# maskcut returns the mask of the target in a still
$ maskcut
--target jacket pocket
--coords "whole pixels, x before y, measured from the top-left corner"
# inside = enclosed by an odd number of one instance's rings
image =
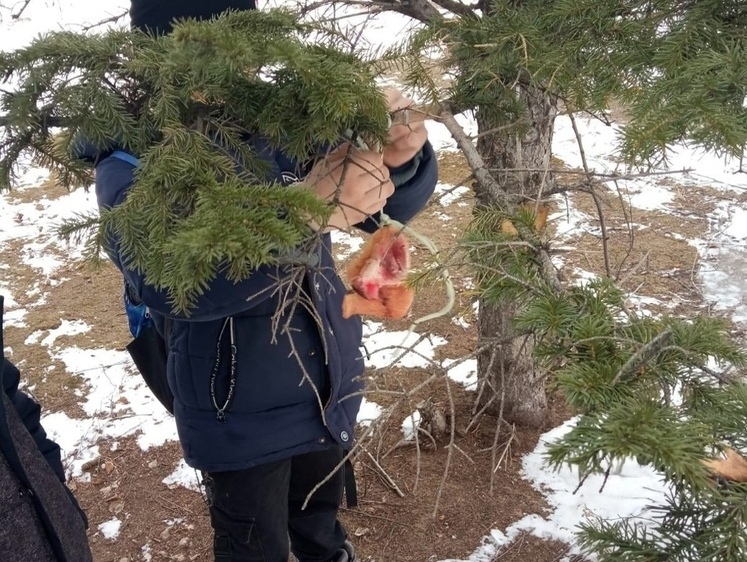
[[[236,317],[237,365],[234,407],[237,411],[250,414],[265,413],[275,409],[303,406],[321,407],[326,401],[329,394],[329,379],[327,374],[325,349],[319,336],[319,329],[311,315],[300,311],[289,323],[285,323],[283,318],[277,326],[273,324],[272,318]]]
[[[218,420],[223,421],[232,413],[249,414],[264,413],[279,408],[324,403],[329,395],[325,350],[319,335],[319,329],[310,314],[299,312],[288,325],[283,317],[276,323],[271,315],[242,315],[215,322],[187,324],[179,327],[181,332],[173,341],[169,378],[177,401],[191,409],[214,412]]]
[[[177,333],[171,343],[169,371],[169,385],[174,391],[175,400],[189,408],[204,411],[213,410],[220,421],[224,421],[226,412],[232,400],[236,382],[236,350],[234,321],[231,316],[222,320],[200,323],[179,323]]]

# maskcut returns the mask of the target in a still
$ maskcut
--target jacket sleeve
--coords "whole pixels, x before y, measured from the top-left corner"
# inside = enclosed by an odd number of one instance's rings
[[[434,191],[437,183],[438,175],[437,157],[430,142],[426,142],[420,152],[409,162],[399,167],[390,170],[390,176],[395,186],[395,192],[387,201],[384,211],[389,217],[402,223],[408,222],[421,211]],[[375,215],[357,226],[363,230],[370,233],[375,231],[379,224],[379,215]]]
[[[127,266],[118,241],[113,236],[109,242],[107,250],[110,258],[123,273],[125,279],[135,290],[141,300],[150,308],[163,315],[183,320],[206,321],[220,319],[252,308],[270,296],[273,286],[277,284],[278,269],[270,266],[259,268],[247,279],[236,282],[229,279],[224,272],[219,271],[190,309],[188,316],[175,313],[173,309],[167,292],[156,288],[146,283],[143,274]],[[123,202],[134,181],[134,165],[114,157],[107,157],[96,166],[95,184],[98,203],[101,209],[112,208]]]
[[[65,483],[65,474],[62,463],[60,447],[53,441],[49,439],[40,422],[41,406],[25,393],[18,389],[20,374],[17,368],[6,359],[2,359],[3,364],[0,372],[2,376],[3,388],[14,408],[42,454],[61,482]]]

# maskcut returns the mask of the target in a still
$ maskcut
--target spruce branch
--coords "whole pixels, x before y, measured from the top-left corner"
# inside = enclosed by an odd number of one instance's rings
[[[612,386],[623,380],[627,380],[650,361],[662,352],[666,347],[673,336],[672,330],[664,330],[648,343],[640,348],[634,355],[629,358],[619,371],[612,381]]]
[[[626,310],[622,291],[614,291],[605,220],[598,184],[670,172],[649,168],[647,172],[598,174],[590,170],[582,142],[582,179],[571,187],[548,187],[537,181],[546,194],[580,189],[592,192],[602,223],[607,280],[582,289],[564,288],[553,295],[532,254],[531,225],[516,217],[520,198],[507,194],[526,187],[514,178],[550,174],[549,166],[523,165],[525,155],[535,149],[533,122],[514,128],[529,111],[521,93],[531,91],[609,122],[603,111],[612,99],[624,106],[629,122],[623,137],[623,163],[644,166],[665,156],[672,143],[689,140],[698,146],[742,154],[745,141],[745,15],[733,2],[679,0],[628,6],[589,0],[542,3],[522,2],[482,2],[480,15],[432,22],[411,45],[422,53],[431,48],[441,54],[439,71],[450,78],[434,100],[454,114],[454,107],[475,109],[481,125],[477,148],[467,136],[458,137],[458,124],[443,112],[439,115],[467,157],[478,191],[497,207],[492,232],[487,227],[464,243],[482,274],[479,287],[495,302],[525,297],[515,323],[537,336],[536,359],[556,372],[553,381],[582,413],[578,427],[551,456],[579,467],[581,475],[608,474],[611,460],[632,456],[664,473],[675,489],[670,504],[653,508],[663,523],[646,528],[625,521],[616,526],[601,522],[584,529],[584,537],[605,538],[583,543],[603,561],[668,559],[677,562],[709,559],[736,562],[744,559],[744,528],[737,517],[723,517],[724,500],[699,466],[705,451],[724,438],[744,439],[744,409],[739,404],[744,385],[725,385],[703,368],[712,360],[725,364],[737,358],[723,330],[704,321],[651,321]],[[501,219],[519,222],[518,239],[530,247],[502,245]],[[481,380],[482,404],[496,404],[487,377],[500,375],[489,370]],[[683,403],[666,399],[676,390]],[[527,201],[536,201],[535,192],[527,193]]]
[[[52,128],[64,128],[69,126],[73,122],[65,117],[61,117],[47,114],[49,115],[40,115],[38,125],[41,128],[46,130]],[[0,115],[0,127],[8,127],[14,123],[9,116],[5,115]]]
[[[438,114],[443,123],[464,154],[477,181],[475,191],[479,195],[484,192],[487,196],[486,200],[494,201],[499,207],[506,209],[511,208],[509,197],[494,178],[485,162],[470,138],[456,120],[450,107],[442,106]]]
[[[464,17],[474,17],[477,15],[476,11],[476,6],[465,4],[459,0],[434,0],[434,3],[444,9],[456,15]]]
[[[82,148],[98,160],[115,148],[127,150],[139,159],[135,182],[124,204],[102,213],[95,244],[107,246],[113,234],[119,241],[126,265],[141,272],[152,286],[168,291],[176,310],[184,314],[219,271],[238,282],[263,266],[285,265],[311,232],[307,221],[324,222],[331,209],[306,190],[267,184],[268,164],[261,154],[270,147],[298,160],[298,175],[319,153],[341,141],[345,130],[353,130],[374,142],[383,142],[388,126],[385,100],[375,83],[375,71],[369,61],[339,47],[339,34],[302,22],[286,10],[234,12],[212,21],[181,21],[169,36],[155,37],[136,31],[110,31],[100,35],[60,32],[43,36],[24,49],[0,54],[0,74],[16,83],[0,100],[1,125],[6,133],[0,144],[0,185],[10,188],[19,162],[25,158],[52,168],[67,187],[90,181],[90,174],[77,154]]]

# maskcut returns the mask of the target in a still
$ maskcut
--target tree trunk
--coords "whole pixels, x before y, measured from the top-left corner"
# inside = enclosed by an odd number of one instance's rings
[[[481,348],[491,341],[505,342],[489,347],[478,356],[478,375],[482,384],[488,385],[481,394],[483,404],[494,397],[489,410],[496,415],[501,415],[507,421],[525,427],[543,427],[547,414],[547,403],[543,382],[535,369],[532,355],[533,347],[533,340],[531,336],[519,337],[511,337],[512,320],[518,309],[509,303],[499,306],[489,305],[481,301],[478,322],[478,335]]]
[[[541,427],[547,419],[547,403],[543,379],[535,368],[533,357],[533,339],[529,337],[515,337],[512,320],[518,310],[516,303],[508,302],[498,306],[488,304],[482,301],[479,308],[478,336],[481,349],[491,342],[499,342],[478,356],[478,376],[482,384],[488,385],[481,394],[483,404],[492,399],[491,411],[496,414],[501,413],[506,421],[528,427]],[[552,131],[557,109],[555,101],[536,88],[522,88],[521,97],[525,103],[530,124],[523,137],[515,133],[500,133],[501,129],[477,116],[478,132],[496,130],[500,132],[478,137],[477,148],[500,186],[518,202],[524,201],[529,203],[541,196],[542,189],[551,186],[552,177],[547,171],[550,167]],[[487,205],[496,204],[490,190],[480,190],[477,203]]]

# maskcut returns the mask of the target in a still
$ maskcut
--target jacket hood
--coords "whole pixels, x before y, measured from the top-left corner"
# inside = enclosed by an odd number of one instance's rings
[[[256,8],[255,0],[140,0],[132,0],[130,6],[131,27],[158,34],[168,34],[172,29],[173,20],[192,18],[203,20],[215,17],[228,10],[247,10]]]

